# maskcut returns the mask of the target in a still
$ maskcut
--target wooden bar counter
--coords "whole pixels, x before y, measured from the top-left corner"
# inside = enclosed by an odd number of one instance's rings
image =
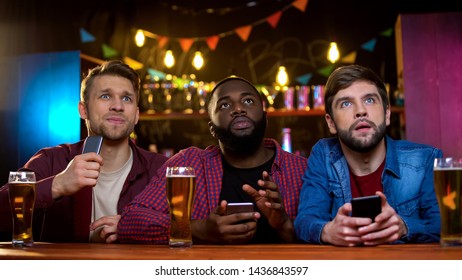
[[[13,248],[10,242],[0,242],[0,259],[63,260],[150,260],[284,260],[409,260],[462,260],[462,247],[441,247],[438,243],[426,244],[384,245],[373,247],[340,247],[320,245],[301,244],[247,245],[195,245],[189,249],[171,249],[166,245],[115,244],[60,243],[35,243],[33,247],[27,248]]]

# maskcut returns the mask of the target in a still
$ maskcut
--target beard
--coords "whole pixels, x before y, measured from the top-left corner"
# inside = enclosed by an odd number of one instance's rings
[[[91,132],[94,134],[103,136],[103,138],[111,141],[115,141],[115,142],[127,139],[134,130],[134,128],[135,124],[133,122],[129,121],[126,122],[125,126],[121,127],[116,127],[110,126],[103,124],[96,125],[94,121],[93,123],[90,118],[86,120],[87,124],[87,127],[89,127]]]
[[[105,139],[113,141],[118,141],[127,139],[130,135],[134,128],[126,127],[126,128],[122,130],[118,129],[118,130],[104,126],[103,126],[98,129],[98,135],[102,135]]]
[[[371,135],[369,139],[359,139],[353,137],[353,132],[357,123],[356,121],[348,130],[343,130],[337,129],[338,135],[339,140],[344,143],[347,147],[356,152],[362,153],[366,153],[372,151],[380,142],[384,138],[386,134],[386,125],[385,120],[377,126],[372,122],[367,120],[363,120],[370,125],[373,130],[373,134]]]
[[[244,135],[235,135],[231,130],[231,122],[227,128],[219,127],[212,122],[212,126],[215,132],[218,139],[223,145],[226,149],[231,151],[237,154],[249,154],[255,152],[262,142],[264,137],[267,124],[267,120],[264,114],[261,119],[256,121],[251,120],[254,125],[254,130],[250,134]]]

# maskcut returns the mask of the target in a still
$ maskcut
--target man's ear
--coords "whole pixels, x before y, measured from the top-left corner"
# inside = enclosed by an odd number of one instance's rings
[[[335,123],[332,117],[328,114],[326,114],[325,117],[326,122],[328,126],[329,130],[331,134],[337,134],[337,131]]]
[[[135,125],[138,124],[139,118],[139,107],[137,107],[137,110],[135,118]]]
[[[212,137],[216,138],[216,135],[215,130],[212,124],[213,124],[212,121],[209,121],[208,123],[210,134],[211,132]]]
[[[80,118],[84,120],[88,119],[87,107],[86,106],[83,101],[78,103],[78,108],[80,116]]]

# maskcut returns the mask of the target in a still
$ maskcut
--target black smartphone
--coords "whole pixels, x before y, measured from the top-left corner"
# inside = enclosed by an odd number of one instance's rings
[[[253,203],[249,202],[242,202],[240,203],[228,203],[226,209],[226,213],[224,214],[228,215],[237,213],[248,212],[253,212],[254,210],[254,208]]]
[[[85,140],[83,149],[82,153],[94,152],[98,154],[100,153],[101,148],[103,140],[103,137],[99,135],[96,135],[92,136],[88,136]]]
[[[352,216],[355,217],[366,217],[371,218],[372,221],[374,221],[375,217],[381,213],[381,200],[379,196],[377,195],[371,195],[373,196],[369,196],[354,198],[353,197],[351,201],[352,207]]]

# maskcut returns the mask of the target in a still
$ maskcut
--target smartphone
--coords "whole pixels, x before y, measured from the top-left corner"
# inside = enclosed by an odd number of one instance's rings
[[[369,196],[354,198],[353,197],[351,201],[352,207],[352,216],[355,217],[366,217],[371,218],[372,221],[374,221],[375,217],[381,213],[381,200],[379,196],[377,195],[371,195],[373,196]]]
[[[228,215],[237,213],[248,212],[254,212],[254,207],[253,203],[249,202],[244,202],[240,203],[228,203],[226,209],[226,213],[224,214]]]
[[[103,140],[103,137],[99,135],[96,135],[92,136],[88,136],[85,140],[83,149],[82,153],[94,152],[98,154],[100,153],[101,148]]]

